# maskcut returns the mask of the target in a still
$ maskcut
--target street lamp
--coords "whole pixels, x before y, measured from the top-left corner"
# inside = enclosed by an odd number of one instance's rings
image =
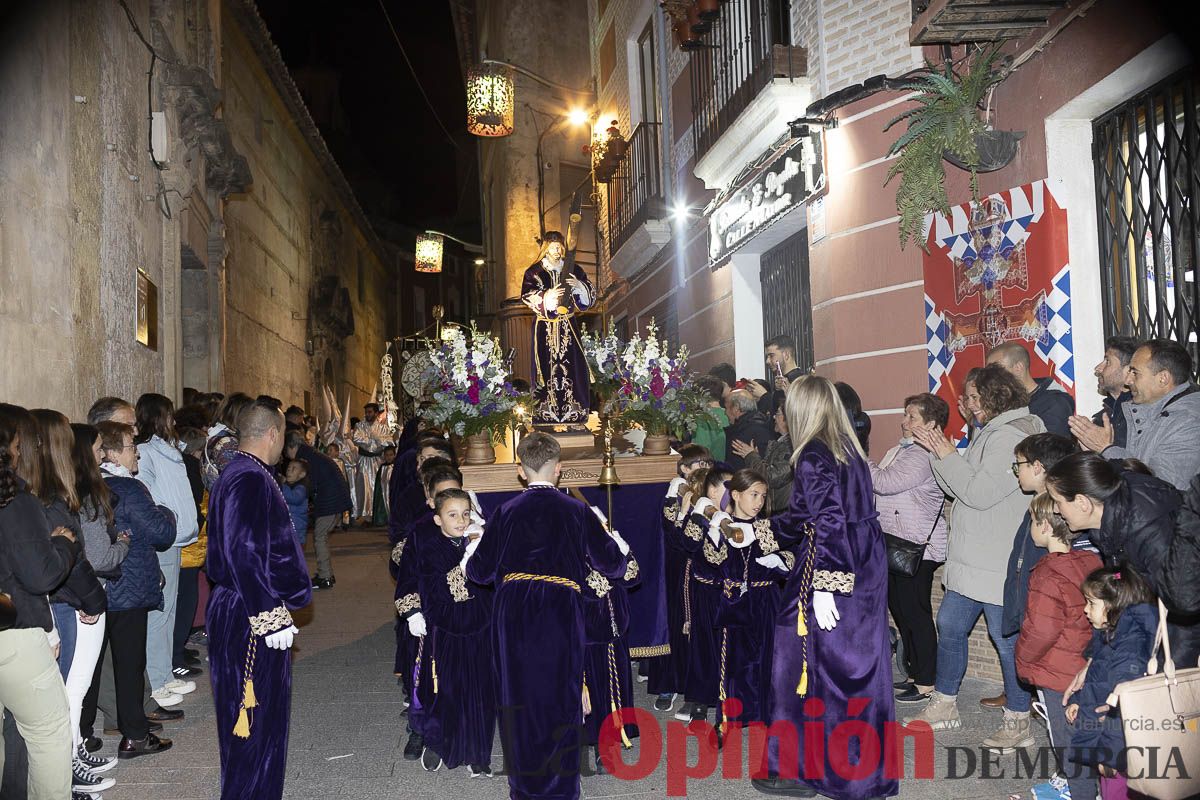
[[[426,232],[417,236],[415,250],[415,271],[422,273],[440,273],[442,269],[442,261],[444,244],[442,235],[434,232]]]
[[[469,133],[482,137],[501,137],[511,135],[514,129],[514,84],[505,67],[495,63],[485,63],[469,68],[466,94],[467,100],[467,129]]]

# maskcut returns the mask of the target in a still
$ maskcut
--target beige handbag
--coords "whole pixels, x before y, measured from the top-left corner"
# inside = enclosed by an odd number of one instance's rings
[[[1200,793],[1200,668],[1177,669],[1172,659],[1169,640],[1166,635],[1167,609],[1159,600],[1159,620],[1154,651],[1148,664],[1146,676],[1118,684],[1108,699],[1108,705],[1120,708],[1126,747],[1128,788],[1159,800],[1184,800]],[[1158,674],[1157,652],[1160,641],[1164,651],[1164,671]]]

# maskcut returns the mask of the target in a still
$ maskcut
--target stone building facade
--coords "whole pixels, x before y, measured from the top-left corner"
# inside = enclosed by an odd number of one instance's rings
[[[77,419],[100,394],[134,397],[151,390],[179,399],[184,385],[206,390],[263,392],[311,408],[321,379],[357,406],[374,385],[385,341],[395,328],[394,270],[310,118],[252,3],[247,0],[129,0],[123,3],[82,3],[53,0],[12,13],[0,54],[0,96],[8,110],[0,124],[0,303],[0,398],[25,405],[57,407]]]

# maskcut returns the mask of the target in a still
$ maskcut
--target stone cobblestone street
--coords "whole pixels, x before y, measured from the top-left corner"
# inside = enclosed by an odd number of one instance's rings
[[[338,582],[334,589],[316,593],[313,605],[297,618],[302,631],[295,650],[293,702],[286,797],[301,800],[333,798],[428,800],[498,800],[508,795],[504,778],[470,780],[464,769],[427,773],[401,756],[406,734],[401,699],[393,677],[392,584],[386,567],[387,547],[382,531],[357,531],[334,535],[334,567]],[[218,797],[219,765],[207,673],[199,678],[197,691],[184,700],[185,721],[167,725],[164,733],[176,742],[171,752],[122,763],[112,773],[119,785],[105,793],[106,800],[207,800]],[[1017,764],[1014,755],[1000,757],[991,771],[1003,771],[1011,777],[985,780],[974,777],[946,780],[946,746],[973,747],[1000,721],[999,713],[981,710],[977,698],[999,692],[996,684],[968,679],[960,695],[963,729],[937,735],[935,780],[904,780],[899,797],[962,800],[981,798],[1003,800],[1015,792],[1027,799],[1034,780],[1011,778]],[[665,762],[640,781],[623,781],[607,775],[583,779],[584,798],[659,798],[667,795]],[[747,779],[722,780],[716,777],[688,782],[687,795],[692,798],[734,800],[765,797],[754,791]],[[655,713],[641,683],[635,691],[638,704]],[[118,739],[106,736],[104,754],[113,754]],[[500,746],[497,740],[492,768],[501,766]],[[1035,724],[1040,744],[1045,744],[1043,727]],[[688,763],[697,760],[693,743]],[[905,773],[912,769],[911,746]],[[665,723],[667,714],[655,715]]]

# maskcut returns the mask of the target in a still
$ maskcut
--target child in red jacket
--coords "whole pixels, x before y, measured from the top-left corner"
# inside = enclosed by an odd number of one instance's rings
[[[1091,625],[1084,612],[1086,601],[1080,587],[1088,575],[1102,565],[1099,556],[1089,550],[1072,550],[1072,542],[1076,535],[1056,513],[1054,503],[1047,492],[1035,497],[1030,506],[1032,540],[1039,547],[1047,549],[1048,554],[1037,563],[1030,576],[1025,616],[1016,647],[1016,663],[1019,676],[1038,688],[1047,713],[1052,742],[1060,756],[1070,743],[1072,730],[1065,716],[1062,696],[1086,661],[1083,654],[1092,637]],[[1068,778],[1072,800],[1095,800],[1097,782],[1073,764],[1060,763]]]

